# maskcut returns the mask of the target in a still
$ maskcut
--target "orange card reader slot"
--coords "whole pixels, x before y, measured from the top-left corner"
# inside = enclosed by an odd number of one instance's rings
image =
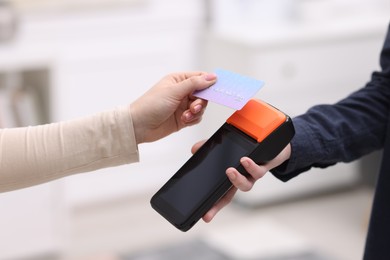
[[[263,141],[266,137],[287,120],[287,116],[282,112],[270,105],[258,99],[251,99],[242,109],[235,112],[228,118],[226,122],[234,126],[253,138],[259,142]]]

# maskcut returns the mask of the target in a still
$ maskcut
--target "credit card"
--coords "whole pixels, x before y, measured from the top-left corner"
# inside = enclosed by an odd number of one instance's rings
[[[216,69],[215,72],[217,76],[217,82],[213,85],[206,89],[194,92],[194,96],[214,102],[234,109],[239,110],[263,87],[264,83],[263,81],[252,78],[222,69]]]

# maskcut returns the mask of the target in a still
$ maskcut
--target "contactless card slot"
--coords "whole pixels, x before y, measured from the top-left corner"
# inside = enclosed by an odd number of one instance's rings
[[[287,117],[286,115],[272,106],[258,99],[251,99],[242,109],[237,111],[227,119],[227,123],[232,125],[239,129],[259,142],[263,141],[264,139],[282,124],[286,121]]]

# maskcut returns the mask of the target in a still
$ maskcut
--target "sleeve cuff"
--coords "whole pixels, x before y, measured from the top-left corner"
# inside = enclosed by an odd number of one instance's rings
[[[287,181],[295,177],[301,173],[311,168],[310,163],[311,165],[312,158],[316,158],[315,149],[312,149],[314,145],[311,140],[315,140],[313,137],[314,133],[308,124],[307,124],[300,118],[298,117],[293,120],[295,130],[295,134],[293,138],[290,143],[291,145],[291,158],[279,166],[275,168],[270,171],[275,177],[283,181]]]
[[[129,106],[122,106],[117,109],[116,116],[119,124],[124,127],[120,127],[120,134],[122,141],[122,150],[123,158],[126,163],[130,163],[139,162],[140,158],[139,157],[139,152],[138,147],[135,136],[133,123],[131,115]]]

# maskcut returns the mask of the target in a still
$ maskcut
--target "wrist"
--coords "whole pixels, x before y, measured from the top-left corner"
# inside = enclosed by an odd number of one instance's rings
[[[132,104],[129,107],[129,112],[133,126],[134,134],[136,142],[137,145],[143,142],[144,136],[144,131],[142,128],[142,124],[141,120],[142,120],[137,111],[137,109],[136,105]]]

